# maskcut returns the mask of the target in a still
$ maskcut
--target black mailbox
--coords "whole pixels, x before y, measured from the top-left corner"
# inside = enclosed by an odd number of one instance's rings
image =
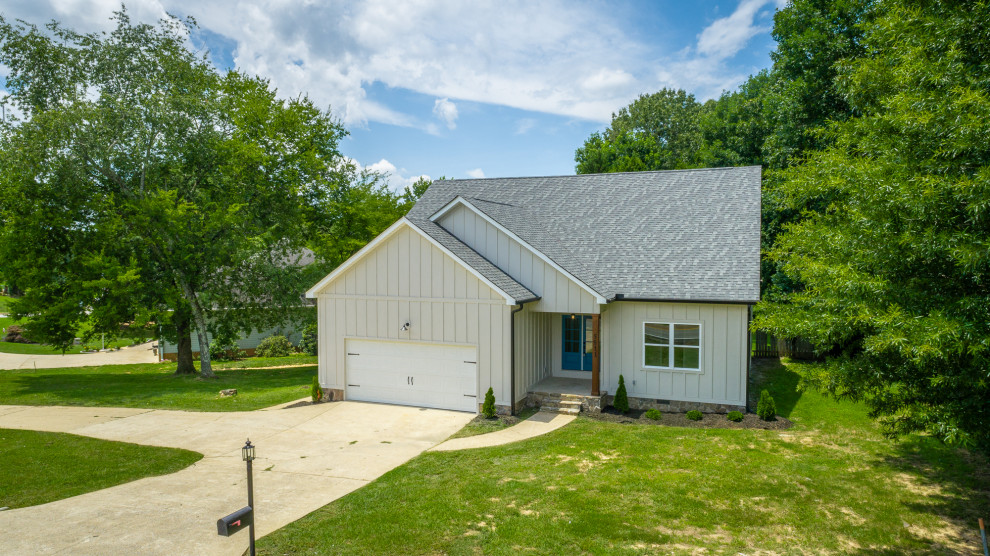
[[[253,524],[253,507],[247,506],[222,518],[217,521],[218,534],[222,536],[229,536]]]

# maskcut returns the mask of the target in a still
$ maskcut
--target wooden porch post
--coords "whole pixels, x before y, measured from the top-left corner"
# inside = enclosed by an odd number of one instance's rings
[[[592,317],[592,384],[591,395],[596,396],[600,395],[600,363],[601,355],[600,332],[600,314],[593,314]]]

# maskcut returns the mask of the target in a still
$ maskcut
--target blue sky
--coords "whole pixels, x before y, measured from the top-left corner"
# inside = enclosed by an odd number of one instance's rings
[[[216,64],[268,77],[285,98],[303,93],[334,112],[350,132],[341,151],[363,167],[391,173],[390,184],[398,190],[420,176],[464,178],[573,174],[574,152],[592,132],[606,128],[611,114],[637,97],[667,87],[683,88],[702,99],[715,97],[770,64],[772,15],[784,0],[582,2],[578,1],[461,2],[440,0],[347,2],[260,0],[205,2],[198,0],[143,0],[126,3],[133,19],[153,21],[165,13],[194,17],[201,27],[192,44],[208,50]],[[40,24],[54,18],[82,32],[104,29],[119,0],[12,0],[0,7],[0,15]]]

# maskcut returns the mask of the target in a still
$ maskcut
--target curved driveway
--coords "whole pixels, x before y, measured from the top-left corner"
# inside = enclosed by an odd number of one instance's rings
[[[0,427],[66,432],[99,438],[193,450],[205,454],[203,459],[178,473],[145,479],[43,505],[0,512],[0,554],[198,554],[242,554],[248,544],[246,531],[229,538],[216,536],[216,519],[246,505],[245,467],[239,451],[248,436],[257,447],[254,476],[257,536],[262,536],[354,490],[443,441],[475,416],[469,413],[353,402],[338,402],[315,405],[299,401],[258,411],[215,413],[115,408],[0,406]]]
[[[152,350],[152,341],[147,343],[126,347],[115,351],[61,355],[39,355],[4,353],[0,351],[0,370],[35,368],[57,368],[138,363],[154,363],[158,361]]]

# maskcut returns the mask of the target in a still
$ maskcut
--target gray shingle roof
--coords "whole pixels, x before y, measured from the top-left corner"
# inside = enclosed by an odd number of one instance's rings
[[[517,296],[506,288],[527,289],[428,218],[459,195],[610,301],[616,297],[688,301],[754,302],[759,300],[761,169],[757,167],[726,168],[546,177],[435,181],[406,217],[456,254],[481,273],[511,295]]]

